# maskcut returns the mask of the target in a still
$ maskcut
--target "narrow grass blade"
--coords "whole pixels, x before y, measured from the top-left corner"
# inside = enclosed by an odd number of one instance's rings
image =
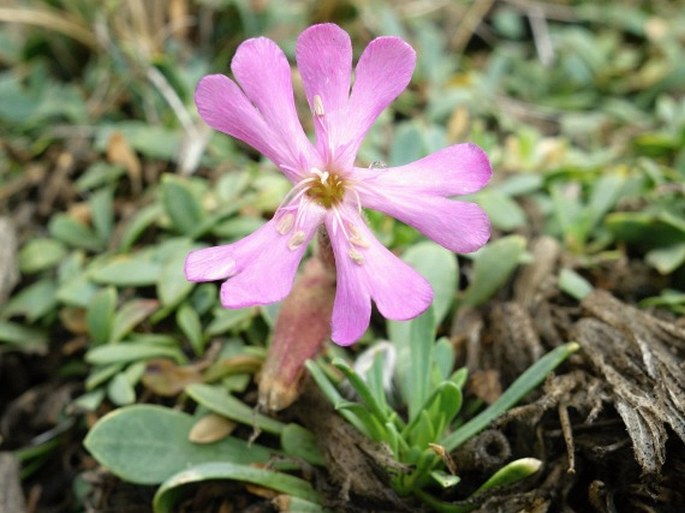
[[[567,358],[571,354],[578,350],[580,346],[575,341],[560,346],[551,351],[530,367],[501,395],[499,399],[443,440],[440,444],[448,451],[452,451],[485,428],[495,419],[512,407],[533,389],[543,381],[547,375]]]
[[[234,480],[254,484],[275,490],[314,503],[319,503],[320,499],[309,483],[299,478],[286,474],[270,470],[243,465],[222,462],[196,465],[174,475],[162,484],[155,495],[153,502],[154,513],[171,513],[176,502],[181,495],[183,485],[211,480]]]

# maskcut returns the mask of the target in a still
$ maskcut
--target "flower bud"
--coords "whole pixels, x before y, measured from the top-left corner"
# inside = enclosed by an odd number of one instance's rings
[[[259,406],[268,411],[279,411],[293,403],[299,396],[305,361],[316,356],[330,335],[330,322],[335,292],[335,271],[324,264],[320,258],[314,257],[306,262],[302,273],[295,282],[291,293],[283,302],[276,324],[272,342],[262,369],[259,384]]]

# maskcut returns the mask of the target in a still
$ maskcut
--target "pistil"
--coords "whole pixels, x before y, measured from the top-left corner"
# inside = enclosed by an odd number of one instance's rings
[[[322,171],[316,168],[312,168],[311,172],[317,176],[310,184],[307,191],[307,195],[322,206],[327,209],[337,206],[342,203],[346,190],[346,183],[344,178],[334,172]]]

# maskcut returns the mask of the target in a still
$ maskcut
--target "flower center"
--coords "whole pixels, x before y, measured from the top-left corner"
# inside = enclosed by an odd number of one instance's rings
[[[339,205],[343,201],[346,189],[346,180],[338,174],[313,168],[312,171],[317,177],[312,181],[307,190],[306,194],[323,207],[327,209]]]

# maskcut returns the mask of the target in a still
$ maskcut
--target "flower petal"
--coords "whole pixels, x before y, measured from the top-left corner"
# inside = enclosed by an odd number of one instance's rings
[[[328,165],[334,158],[330,151],[335,150],[338,130],[342,117],[346,112],[349,97],[352,65],[352,47],[349,35],[335,24],[328,23],[311,26],[298,37],[296,48],[296,56],[306,95],[313,115],[317,149],[323,160],[322,165]]]
[[[290,291],[299,263],[324,215],[322,209],[310,205],[306,214],[301,216],[301,222],[287,233],[283,234],[278,231],[278,220],[281,212],[277,212],[273,219],[248,236],[232,244],[202,249],[191,252],[186,258],[185,269],[186,278],[190,281],[211,281],[229,278],[221,287],[221,303],[228,308],[239,308],[272,303],[283,299]],[[297,243],[292,241],[297,235]]]
[[[255,239],[238,263],[239,271],[222,285],[220,293],[222,305],[227,308],[240,308],[273,303],[281,300],[289,294],[301,259],[323,218],[323,210],[313,207],[306,217],[306,224],[302,223],[283,236],[277,230],[278,213],[259,236],[260,241]],[[295,237],[299,237],[297,243],[293,243]]]
[[[189,281],[198,282],[214,281],[226,279],[240,272],[250,263],[252,255],[262,250],[267,245],[271,243],[277,234],[274,225],[277,215],[274,219],[266,223],[254,232],[234,243],[191,251],[185,259],[185,276]]]
[[[354,231],[355,244],[351,243],[345,236],[333,216],[328,217],[326,224],[335,254],[337,277],[337,288],[332,320],[332,340],[341,345],[348,345],[358,340],[367,328],[370,320],[370,301],[373,300],[381,314],[388,319],[397,320],[406,320],[418,316],[429,307],[433,299],[433,292],[428,282],[411,267],[385,248],[376,238],[356,212],[346,211],[342,215],[348,231]]]
[[[282,145],[276,144],[277,137],[256,108],[249,100],[235,82],[223,75],[217,74],[203,77],[198,84],[195,94],[195,101],[201,117],[211,127],[238,139],[248,144],[277,164],[287,161],[290,157],[290,152],[284,152]],[[292,171],[284,170],[289,179],[293,180],[298,177]]]
[[[400,38],[392,36],[383,36],[373,40],[363,52],[355,69],[355,79],[345,116],[341,116],[338,121],[345,124],[340,129],[334,146],[342,150],[342,154],[336,156],[344,162],[352,162],[365,135],[380,114],[408,85],[415,66],[416,55],[412,47]]]
[[[347,271],[344,264],[336,265],[337,276],[336,291],[331,321],[332,329],[331,339],[337,344],[344,346],[351,345],[361,337],[369,326],[371,314],[371,298],[367,291],[359,287],[359,283],[354,278],[353,273]],[[336,260],[345,259],[346,255],[338,257],[336,252]],[[349,273],[351,278],[346,278]]]
[[[203,282],[220,280],[225,279],[234,274],[236,266],[235,253],[235,244],[205,248],[193,251],[188,254],[185,260],[184,273],[187,280],[193,282]]]
[[[345,108],[349,97],[352,63],[352,47],[349,35],[337,25],[330,23],[311,26],[298,36],[296,48],[296,56],[298,68],[303,80],[304,87],[310,107],[314,113],[314,96],[318,95],[321,99],[326,113]]]
[[[237,81],[249,99],[257,108],[262,115],[266,123],[277,136],[276,140],[272,141],[283,161],[274,163],[300,170],[300,162],[310,159],[313,149],[311,144],[304,132],[296,111],[291,76],[291,69],[286,57],[280,48],[268,38],[260,37],[247,40],[239,46],[232,60],[231,69]]]
[[[486,243],[490,236],[490,222],[485,212],[475,203],[456,201],[437,196],[425,194],[414,194],[410,191],[385,190],[381,192],[360,191],[362,204],[366,207],[383,212],[419,230],[425,235],[450,250],[459,253],[467,253],[477,250]]]
[[[401,189],[408,192],[426,194],[445,197],[449,196],[470,194],[479,190],[487,184],[492,174],[492,169],[488,158],[484,151],[475,144],[466,143],[451,146],[438,151],[420,160],[403,166],[381,169],[355,168],[355,178],[362,180],[366,186],[375,188],[379,190],[394,190]]]

